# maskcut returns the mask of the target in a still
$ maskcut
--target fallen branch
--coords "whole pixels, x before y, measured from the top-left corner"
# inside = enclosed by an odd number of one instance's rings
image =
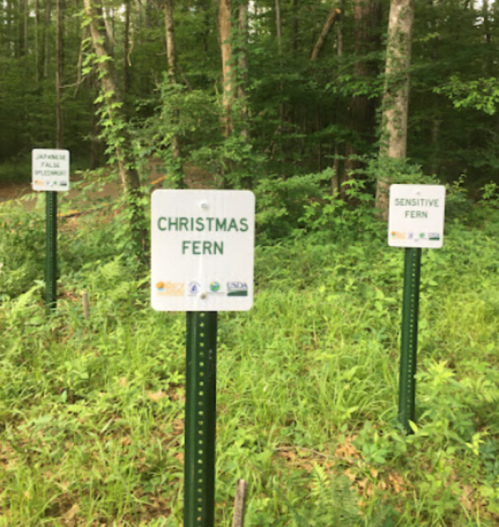
[[[320,34],[311,56],[311,61],[317,60],[325,42],[328,34],[330,30],[334,25],[341,15],[341,9],[337,8],[333,8],[329,14],[325,24]]]

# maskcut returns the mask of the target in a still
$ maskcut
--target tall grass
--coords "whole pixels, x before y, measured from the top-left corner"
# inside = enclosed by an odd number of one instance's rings
[[[255,306],[249,313],[219,313],[216,526],[230,526],[235,483],[241,476],[250,482],[247,526],[435,526],[496,525],[499,520],[498,402],[499,237],[457,223],[449,229],[443,250],[423,253],[417,399],[418,419],[413,435],[406,437],[396,424],[403,251],[386,247],[384,232],[361,241],[311,234],[282,244],[257,248]],[[101,221],[92,216],[67,221],[61,232],[61,293],[57,313],[47,320],[41,298],[41,226],[20,213],[18,229],[4,227],[0,234],[4,266],[0,275],[0,432],[0,526],[138,525],[171,526],[182,523],[183,433],[185,330],[184,314],[155,313],[149,306],[148,275],[112,249],[117,218]],[[79,296],[84,289],[91,295],[91,319],[84,320]],[[26,241],[26,250],[16,252],[11,248]]]

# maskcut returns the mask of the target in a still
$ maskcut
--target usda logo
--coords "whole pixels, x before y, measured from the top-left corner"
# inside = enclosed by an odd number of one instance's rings
[[[227,296],[248,296],[248,287],[247,283],[243,282],[227,282]]]

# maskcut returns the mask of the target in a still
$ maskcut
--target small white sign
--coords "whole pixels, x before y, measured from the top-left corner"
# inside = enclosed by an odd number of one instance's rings
[[[255,197],[251,191],[211,190],[156,190],[152,195],[151,235],[152,239],[151,292],[151,304],[154,309],[160,311],[248,311],[253,305],[253,290]]]
[[[445,187],[441,185],[419,185],[395,184],[390,187],[389,222],[388,235],[389,246],[400,247],[440,248],[443,246],[445,201]]]
[[[36,191],[69,191],[69,176],[70,154],[68,150],[56,149],[32,149],[32,188]]]

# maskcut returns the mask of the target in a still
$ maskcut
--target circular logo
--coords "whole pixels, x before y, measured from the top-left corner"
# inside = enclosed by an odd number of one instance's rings
[[[197,295],[200,293],[201,287],[199,283],[195,282],[191,282],[188,287],[188,291],[190,295]]]
[[[165,283],[160,281],[161,282],[157,282],[156,287],[158,291],[164,291],[165,287]]]
[[[220,289],[220,283],[219,283],[215,281],[210,284],[210,291],[214,292],[218,292]]]

